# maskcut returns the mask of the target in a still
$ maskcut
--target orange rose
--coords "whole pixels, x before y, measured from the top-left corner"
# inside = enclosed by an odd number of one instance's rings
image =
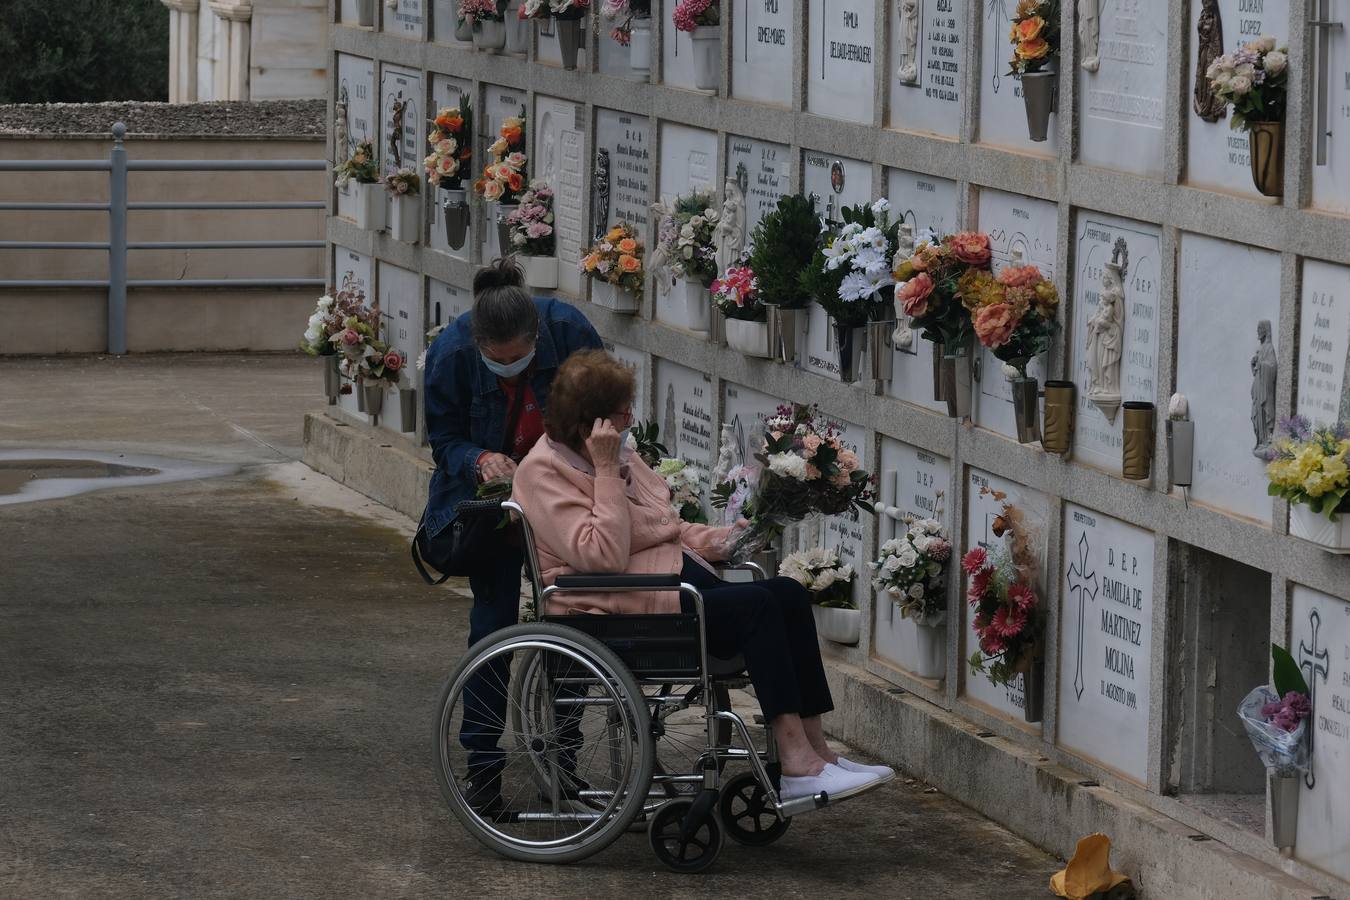
[[[926,272],[921,272],[901,285],[898,291],[906,316],[921,317],[927,313],[929,299],[935,287],[933,280]]]
[[[501,131],[501,136],[508,144],[513,145],[521,141],[522,135],[522,129],[518,127],[503,127]]]
[[[456,115],[439,115],[435,120],[435,125],[439,128],[445,131],[457,131],[462,127],[463,121],[461,117]]]
[[[618,241],[617,246],[618,250],[624,254],[633,254],[637,248],[637,241],[631,238],[625,238]]]
[[[1010,340],[1018,323],[1018,318],[1012,308],[1004,304],[998,304],[981,308],[974,316],[974,330],[982,345],[991,349],[1002,346]]]
[[[508,175],[506,180],[510,190],[514,192],[520,191],[524,185],[524,179],[519,173],[513,172]]]
[[[625,254],[620,256],[618,263],[619,269],[626,273],[633,273],[639,271],[641,263],[638,259],[630,255]]]
[[[1016,40],[1023,42],[1031,41],[1039,37],[1045,26],[1045,20],[1037,15],[1022,20],[1016,24],[1015,29]]]
[[[982,266],[987,265],[991,258],[991,254],[988,235],[980,232],[965,231],[955,234],[948,239],[948,246],[953,256],[960,261],[969,265]]]
[[[1026,60],[1035,60],[1043,58],[1049,54],[1051,48],[1048,42],[1042,38],[1020,42],[1015,49],[1015,54],[1018,58]]]
[[[582,264],[586,272],[593,272],[598,264],[598,258],[596,254],[593,253],[586,256],[582,261]]]
[[[999,272],[997,279],[1000,284],[1017,287],[1034,287],[1043,277],[1039,269],[1033,265],[1023,266],[1006,266]]]

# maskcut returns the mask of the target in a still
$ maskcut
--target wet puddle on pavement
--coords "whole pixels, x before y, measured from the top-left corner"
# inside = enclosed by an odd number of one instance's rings
[[[141,455],[91,451],[0,450],[0,506],[5,505],[66,497],[112,487],[128,487],[223,476],[237,471],[237,467]]]

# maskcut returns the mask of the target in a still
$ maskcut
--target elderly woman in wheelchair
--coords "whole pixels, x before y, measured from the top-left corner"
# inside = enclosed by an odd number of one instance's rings
[[[457,815],[482,842],[509,857],[566,862],[597,852],[642,815],[648,816],[653,847],[668,866],[690,870],[710,864],[721,843],[721,824],[742,843],[767,843],[782,834],[790,815],[859,794],[895,776],[888,767],[862,765],[833,753],[824,736],[820,717],[833,708],[806,590],[791,578],[724,582],[713,567],[730,548],[732,529],[685,523],[672,510],[667,485],[626,444],[636,386],[630,369],[601,351],[584,351],[571,356],[557,372],[545,415],[546,438],[538,442],[515,473],[511,508],[520,512],[542,621],[511,627],[474,646],[445,685],[435,738],[441,786]],[[455,738],[465,711],[464,684],[474,670],[506,655],[517,667],[506,706],[516,748],[501,750],[501,769],[524,772],[502,783],[502,806],[483,813],[464,797]],[[742,718],[730,708],[726,687],[743,683],[745,670],[768,725],[764,751],[757,750]],[[698,706],[693,738],[675,739],[683,712]],[[730,760],[746,761],[752,770],[721,784],[722,769]],[[692,750],[693,772],[670,772],[678,749]],[[743,746],[730,746],[733,728]]]

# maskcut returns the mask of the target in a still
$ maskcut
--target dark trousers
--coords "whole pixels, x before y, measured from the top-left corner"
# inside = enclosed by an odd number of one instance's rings
[[[502,655],[476,670],[465,684],[463,695],[463,720],[460,735],[461,744],[469,753],[470,774],[499,768],[504,765],[505,754],[497,747],[504,727],[510,672],[510,656]],[[471,576],[469,580],[473,599],[468,640],[470,646],[498,630],[517,624],[520,595],[523,555],[518,552],[491,570]]]
[[[779,577],[751,583],[726,583],[686,556],[681,578],[699,589],[703,596],[709,654],[723,659],[742,655],[766,721],[784,713],[796,713],[805,718],[820,715],[834,708],[820,653],[809,591],[790,578]],[[692,599],[682,598],[682,607],[687,614],[695,611]]]

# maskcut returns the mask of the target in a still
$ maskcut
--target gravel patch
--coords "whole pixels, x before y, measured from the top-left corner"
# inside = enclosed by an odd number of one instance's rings
[[[286,100],[179,104],[139,102],[121,102],[78,104],[18,104],[0,105],[0,135],[66,136],[73,135],[110,135],[112,124],[117,121],[125,122],[129,134],[182,137],[256,136],[265,137],[324,137],[326,128],[326,100]]]

